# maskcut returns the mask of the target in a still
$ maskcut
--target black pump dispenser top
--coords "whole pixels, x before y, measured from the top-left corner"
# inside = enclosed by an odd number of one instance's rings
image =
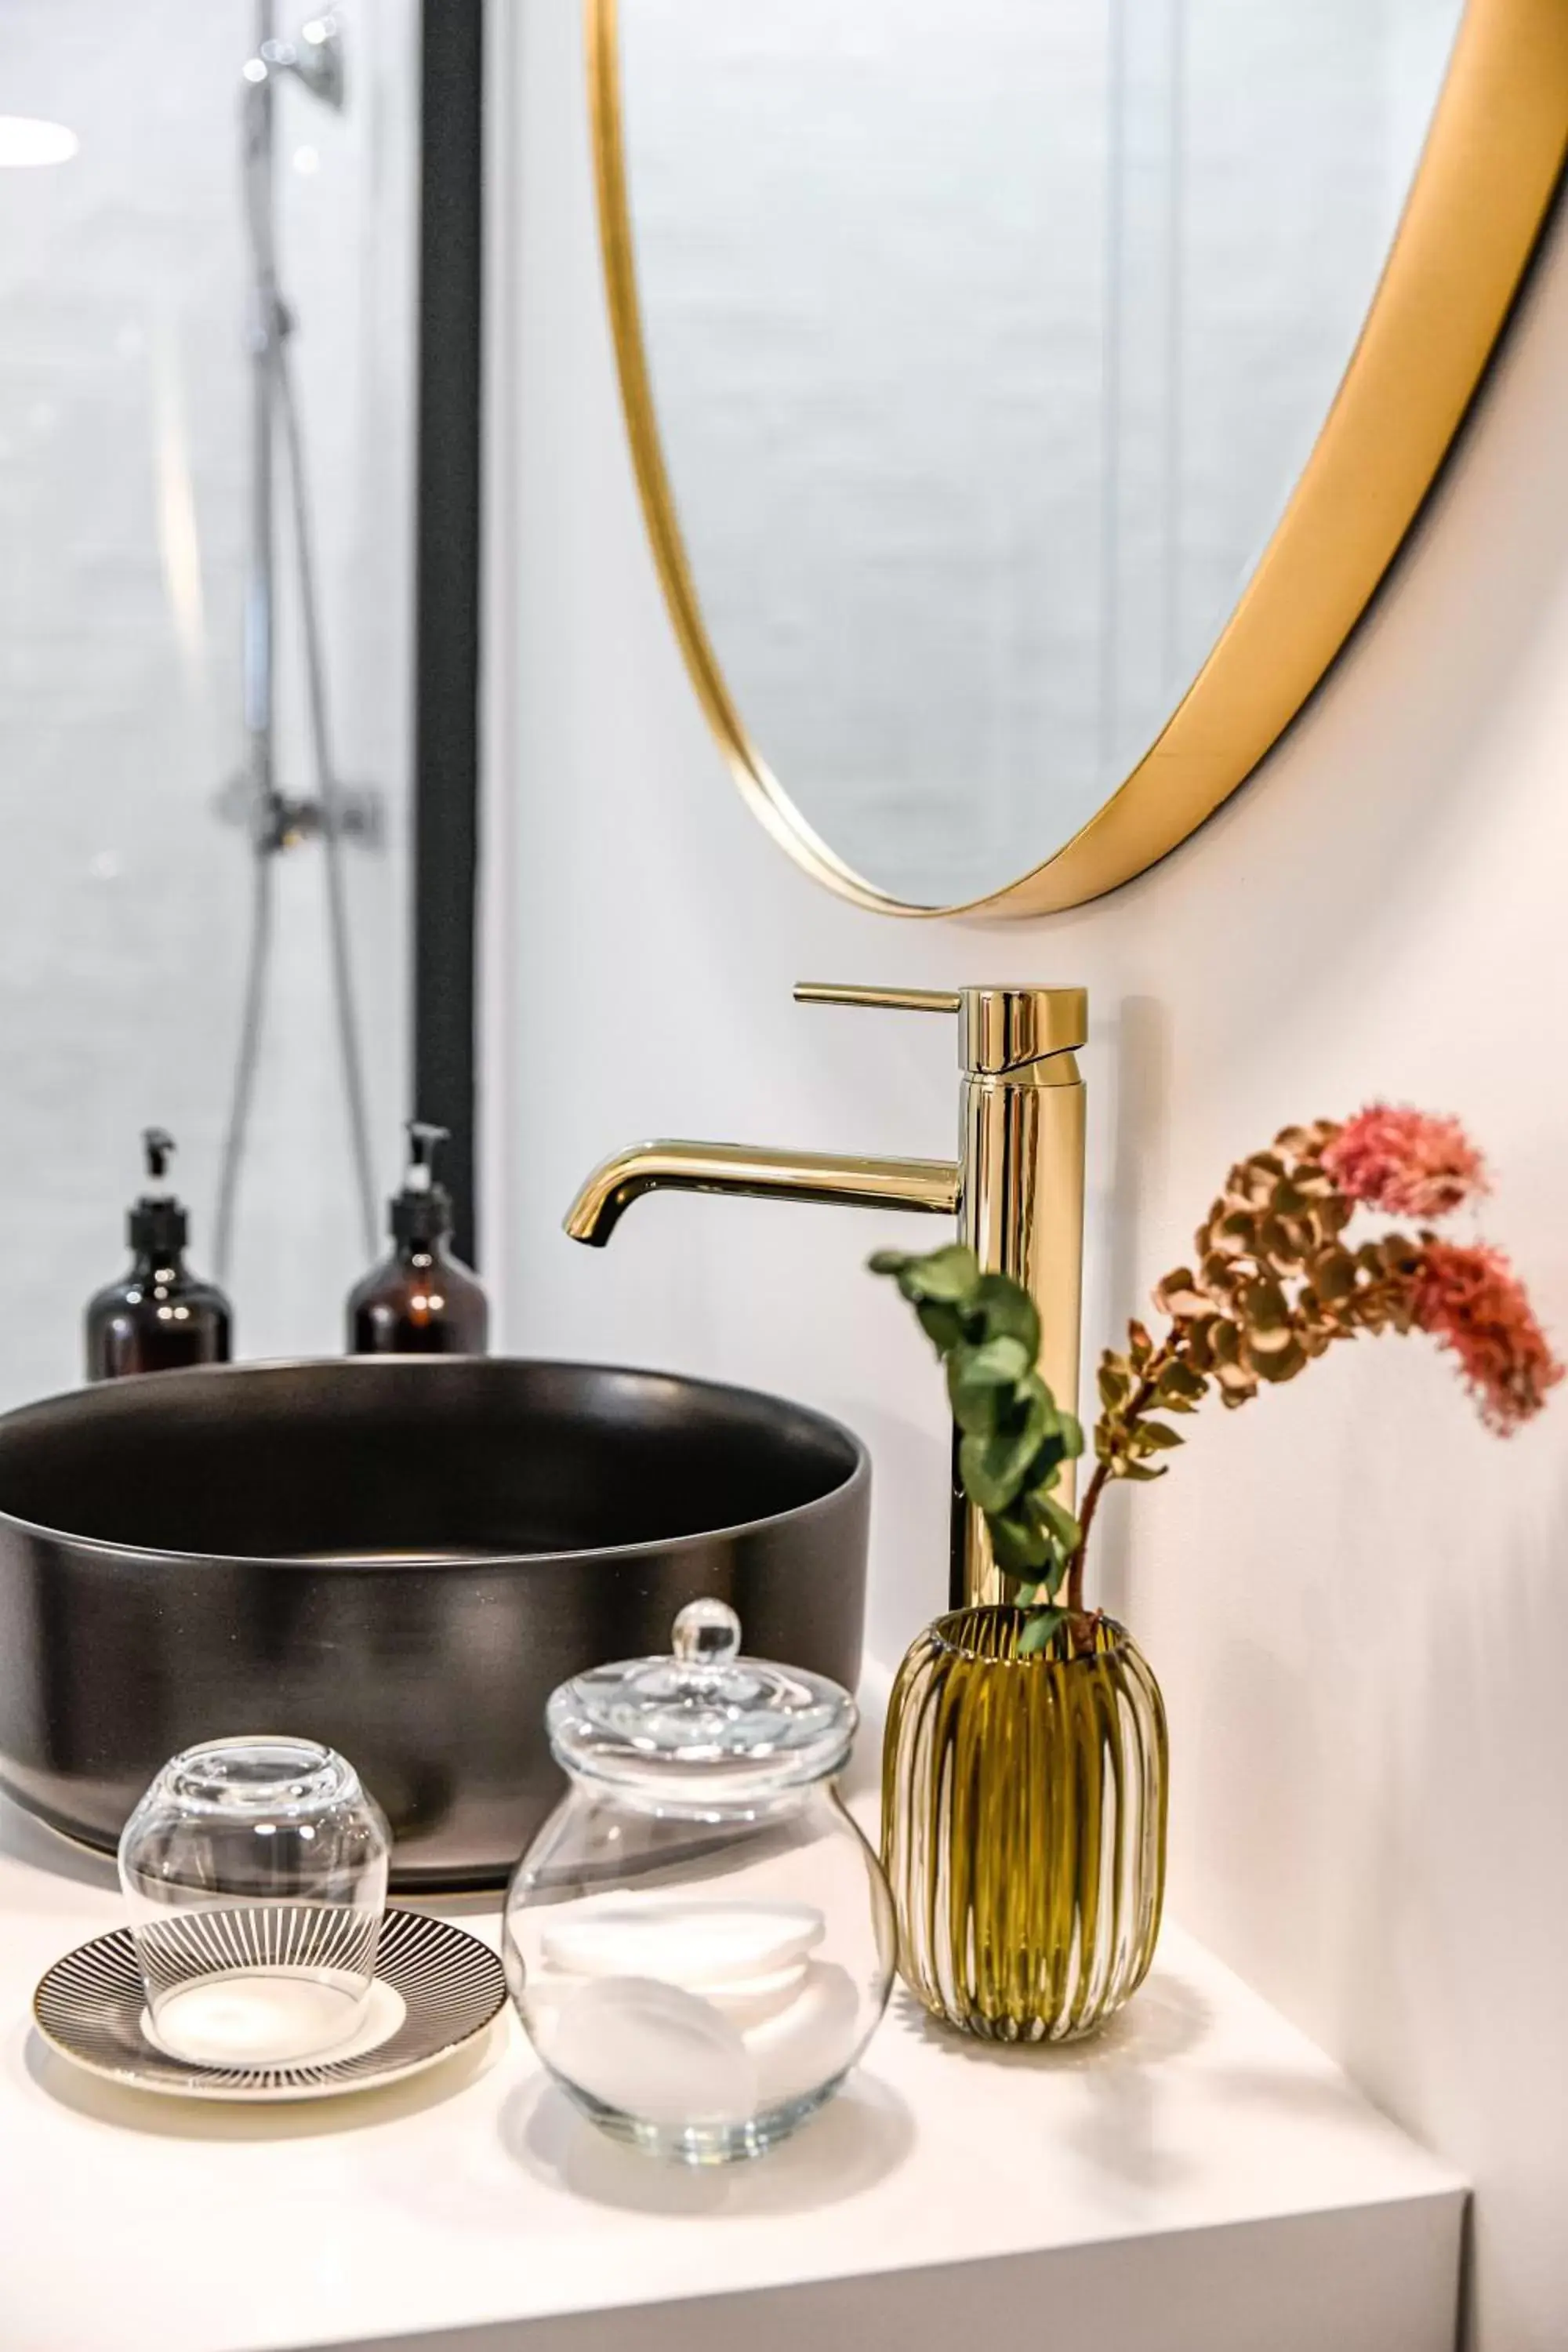
[[[168,1177],[174,1141],[164,1129],[153,1126],[142,1131],[146,1173],[144,1188],[130,1209],[127,1232],[133,1263],[121,1278],[96,1293],[88,1304],[85,1318],[85,1361],[88,1380],[96,1381],[230,1360],[233,1315],[222,1289],[189,1271],[184,1257],[189,1223],[184,1207],[173,1194]]]
[[[174,1196],[167,1181],[169,1164],[175,1148],[173,1138],[163,1129],[153,1127],[143,1129],[142,1139],[148,1185],[129,1211],[128,1238],[131,1248],[139,1255],[165,1262],[184,1250],[188,1237],[188,1219],[184,1208]]]
[[[353,1355],[448,1354],[483,1355],[488,1343],[489,1305],[478,1279],[449,1251],[454,1210],[448,1192],[435,1180],[433,1163],[437,1146],[447,1139],[447,1129],[416,1119],[406,1122],[409,1158],[402,1191],[390,1201],[391,1254],[367,1273],[350,1294],[346,1307],[347,1349]]]
[[[414,1118],[405,1123],[409,1139],[408,1163],[403,1189],[390,1202],[390,1231],[395,1240],[402,1244],[430,1244],[443,1242],[452,1232],[453,1215],[451,1199],[446,1189],[435,1181],[433,1170],[436,1149],[449,1138],[449,1129]]]

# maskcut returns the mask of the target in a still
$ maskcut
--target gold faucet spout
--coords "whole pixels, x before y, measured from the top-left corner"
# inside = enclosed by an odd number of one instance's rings
[[[957,1161],[840,1155],[773,1150],[763,1147],[665,1139],[634,1146],[607,1159],[585,1181],[563,1221],[570,1237],[591,1246],[605,1246],[624,1211],[645,1192],[665,1190],[729,1194],[954,1215],[961,1201],[961,1173]]]
[[[807,982],[795,990],[801,1003],[958,1014],[961,1076],[959,1155],[952,1160],[858,1157],[664,1139],[636,1146],[605,1161],[585,1182],[565,1218],[566,1234],[582,1244],[603,1247],[628,1204],[645,1192],[660,1189],[800,1200],[957,1217],[957,1239],[973,1250],[983,1272],[1008,1276],[1027,1289],[1041,1318],[1040,1372],[1059,1405],[1077,1411],[1084,1181],[1084,1086],[1074,1057],[1088,1037],[1088,1001],[1082,988],[998,985],[950,990]],[[1013,1588],[995,1559],[984,1513],[967,1501],[955,1476],[952,1538],[952,1606],[1003,1601]],[[1071,1507],[1071,1465],[1060,1494]]]

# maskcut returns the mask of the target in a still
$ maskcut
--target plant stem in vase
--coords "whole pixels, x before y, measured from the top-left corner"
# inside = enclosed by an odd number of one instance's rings
[[[1085,1450],[1084,1433],[1038,1375],[1039,1318],[1026,1291],[955,1244],[919,1256],[880,1252],[870,1268],[895,1280],[944,1364],[963,1490],[985,1517],[998,1563],[1017,1583],[1014,1605],[953,1612],[916,1640],[895,1681],[884,1759],[884,1853],[899,1913],[902,1973],[928,2009],[968,2031],[1001,2040],[1068,2039],[1091,2032],[1135,1991],[1152,1958],[1163,1891],[1167,1751],[1163,1707],[1154,1677],[1124,1629],[1090,1606],[1085,1594],[1090,1540],[1107,1486],[1158,1479],[1184,1438],[1175,1423],[1215,1392],[1232,1410],[1293,1379],[1338,1341],[1365,1334],[1425,1332],[1453,1356],[1487,1427],[1506,1437],[1535,1415],[1563,1373],[1521,1284],[1494,1246],[1443,1239],[1430,1226],[1489,1189],[1481,1158],[1456,1121],[1375,1103],[1350,1120],[1283,1129],[1271,1146],[1237,1163],[1194,1237],[1194,1262],[1167,1273],[1152,1294],[1164,1327],[1157,1339],[1139,1319],[1099,1363],[1093,1467],[1076,1518],[1060,1496],[1061,1468]],[[1352,1242],[1348,1228],[1367,1209],[1422,1222]]]

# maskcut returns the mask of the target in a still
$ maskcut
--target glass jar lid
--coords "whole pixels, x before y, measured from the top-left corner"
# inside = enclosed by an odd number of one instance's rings
[[[675,1618],[671,1655],[622,1662],[590,1671],[558,1687],[550,1699],[545,1722],[555,1758],[572,1773],[654,1790],[679,1781],[685,1797],[698,1790],[721,1800],[759,1795],[822,1779],[838,1769],[848,1754],[858,1718],[855,1702],[838,1683],[795,1667],[739,1655],[741,1622],[733,1609],[713,1598],[688,1603]]]

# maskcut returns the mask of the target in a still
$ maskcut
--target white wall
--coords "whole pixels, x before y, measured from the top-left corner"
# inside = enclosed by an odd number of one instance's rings
[[[1398,577],[1323,694],[1256,782],[1182,852],[1108,902],[1027,927],[902,926],[850,910],[801,877],[745,813],[702,726],[659,603],[625,451],[596,270],[574,16],[564,0],[538,0],[501,34],[491,898],[504,928],[492,952],[492,1234],[508,1227],[503,1309],[512,1345],[684,1367],[794,1391],[853,1421],[878,1458],[871,1642],[889,1662],[943,1595],[944,1451],[941,1393],[897,1301],[858,1272],[868,1249],[922,1229],[849,1213],[668,1198],[640,1203],[603,1256],[568,1244],[556,1223],[580,1176],[607,1149],[650,1131],[928,1153],[950,1143],[953,1044],[942,1023],[792,1009],[795,976],[944,982],[1001,977],[1087,982],[1092,1003],[1089,1335],[1101,1339],[1186,1241],[1228,1160],[1293,1116],[1346,1112],[1376,1092],[1462,1114],[1494,1155],[1500,1185],[1487,1222],[1528,1270],[1547,1320],[1568,1345],[1568,249],[1548,258],[1470,435]],[[1450,1377],[1424,1344],[1384,1341],[1319,1364],[1300,1389],[1200,1423],[1173,1479],[1108,1515],[1104,1590],[1128,1612],[1167,1687],[1173,1738],[1173,1906],[1478,2184],[1481,2352],[1548,2352],[1568,2340],[1568,2007],[1562,1990],[1567,1932],[1568,1404],[1506,1447],[1480,1434]]]

